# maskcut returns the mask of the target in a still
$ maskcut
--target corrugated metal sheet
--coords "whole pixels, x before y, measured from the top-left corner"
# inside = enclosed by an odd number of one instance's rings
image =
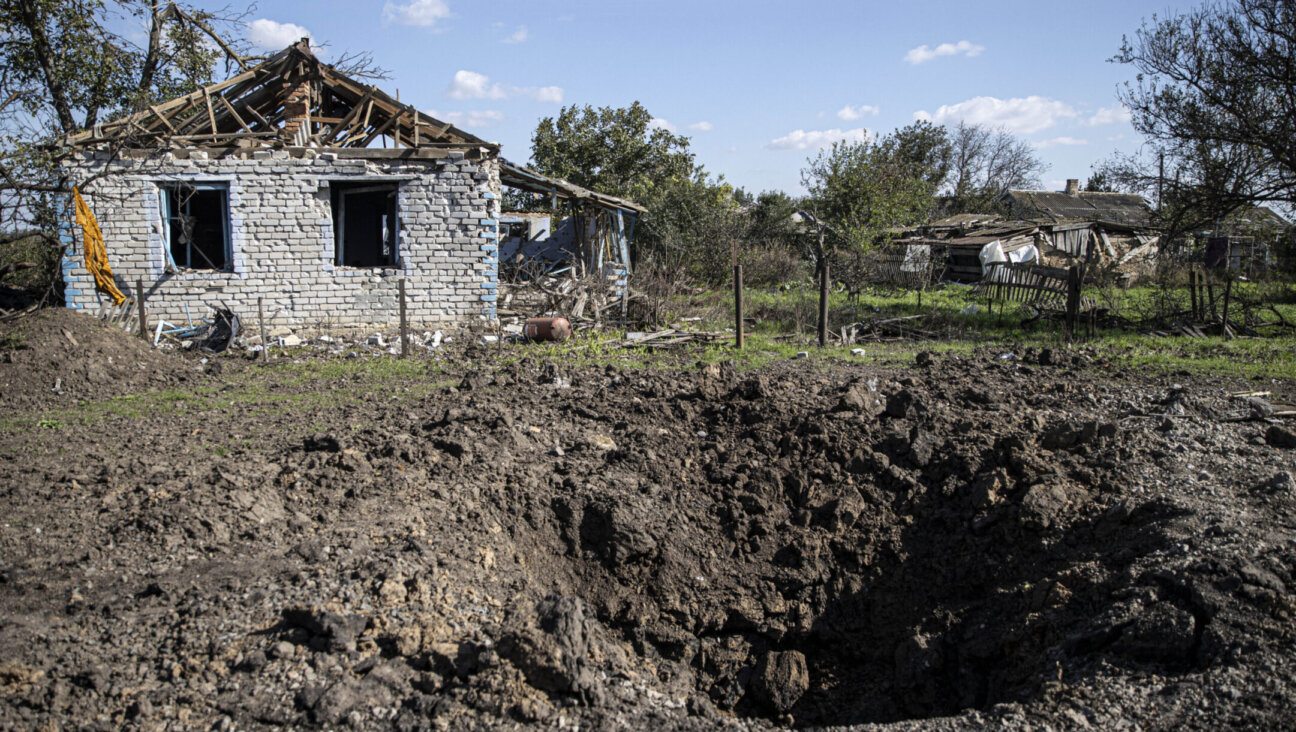
[[[1053,248],[1077,258],[1086,258],[1089,252],[1092,239],[1090,227],[1086,226],[1082,228],[1076,228],[1054,229],[1050,236],[1050,243]]]

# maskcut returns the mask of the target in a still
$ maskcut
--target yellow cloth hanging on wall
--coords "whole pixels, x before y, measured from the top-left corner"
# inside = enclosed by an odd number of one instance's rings
[[[93,275],[96,285],[96,289],[110,297],[115,305],[120,305],[128,299],[116,287],[109,264],[102,233],[93,213],[82,197],[78,189],[74,186],[73,190],[75,201],[75,222],[82,227],[86,269]]]

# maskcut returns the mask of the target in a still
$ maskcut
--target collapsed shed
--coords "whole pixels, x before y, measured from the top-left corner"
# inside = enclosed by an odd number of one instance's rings
[[[923,249],[944,266],[932,266],[933,276],[958,282],[972,283],[981,280],[993,265],[1036,263],[1062,268],[1077,262],[1113,267],[1127,281],[1150,270],[1157,260],[1159,237],[1153,227],[1151,207],[1138,195],[1079,191],[1078,180],[1071,179],[1063,192],[1008,190],[999,200],[1007,215],[963,213],[899,232],[903,237],[892,243],[893,248],[904,250]]]
[[[398,283],[405,281],[409,319],[416,323],[460,322],[496,316],[503,178],[516,182],[522,170],[501,159],[498,146],[426,114],[317,60],[305,39],[225,81],[66,138],[65,173],[80,186],[99,223],[118,290],[133,295],[141,281],[152,315],[177,323],[201,314],[204,305],[219,303],[237,312],[255,311],[259,297],[274,323],[307,326],[393,324],[398,316]],[[66,249],[63,271],[67,307],[93,310],[108,301],[76,243],[82,239],[69,214],[63,224]],[[566,183],[546,178],[549,190],[562,190]],[[617,210],[640,210],[623,201]]]

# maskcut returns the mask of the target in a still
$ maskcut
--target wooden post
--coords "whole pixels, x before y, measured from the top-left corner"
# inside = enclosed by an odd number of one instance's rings
[[[1066,332],[1069,339],[1074,339],[1079,315],[1082,269],[1079,264],[1071,266],[1068,270],[1068,281],[1065,322]]]
[[[269,344],[267,338],[264,321],[264,316],[263,297],[258,297],[257,303],[258,309],[258,323],[262,348],[261,351],[261,360],[268,363],[269,355]]]
[[[139,330],[139,334],[142,339],[148,340],[148,333],[145,309],[145,295],[142,278],[137,278],[137,291],[136,289],[138,308]]]
[[[1231,294],[1232,283],[1234,278],[1231,273],[1227,276],[1223,304],[1223,332],[1226,337],[1231,337],[1229,322],[1229,313]]]
[[[736,348],[741,351],[744,347],[744,313],[743,290],[743,277],[741,265],[734,265],[734,292],[735,310]]]
[[[1204,271],[1203,273],[1203,278],[1205,282],[1206,291],[1209,302],[1209,311],[1211,319],[1217,318],[1216,299],[1213,285]]]
[[[828,326],[829,294],[829,264],[826,258],[821,261],[818,324],[818,343],[821,348],[826,346]]]
[[[1190,267],[1188,275],[1189,275],[1190,304],[1192,316],[1195,321],[1200,320],[1200,316],[1198,304],[1197,289],[1197,274],[1195,268]]]
[[[399,303],[400,337],[401,341],[400,358],[404,358],[407,356],[408,346],[407,320],[406,313],[406,295],[405,278],[403,277],[398,280]]]

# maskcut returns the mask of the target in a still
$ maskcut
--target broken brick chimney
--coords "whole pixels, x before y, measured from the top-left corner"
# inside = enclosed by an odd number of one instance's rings
[[[282,132],[282,137],[289,142],[303,146],[310,133],[309,116],[311,97],[310,79],[305,76],[294,82],[284,81],[287,92],[284,104],[285,123]],[[309,55],[309,38],[304,38],[296,45]]]
[[[1065,191],[1066,195],[1077,196],[1080,191],[1078,179],[1067,179],[1066,184]]]

